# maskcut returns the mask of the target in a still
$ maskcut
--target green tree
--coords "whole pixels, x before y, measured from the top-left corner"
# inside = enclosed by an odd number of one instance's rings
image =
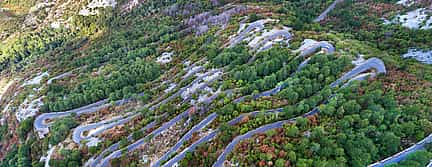
[[[297,126],[293,125],[289,125],[289,127],[288,125],[285,131],[285,135],[289,137],[297,137],[299,133],[299,128],[298,130]]]
[[[278,167],[284,167],[285,165],[285,160],[283,159],[277,159],[275,163],[275,166]]]
[[[400,137],[397,137],[394,133],[390,132],[386,132],[378,139],[380,140],[379,142],[382,146],[380,152],[383,156],[386,156],[391,155],[397,152],[399,149],[401,143],[400,141]]]

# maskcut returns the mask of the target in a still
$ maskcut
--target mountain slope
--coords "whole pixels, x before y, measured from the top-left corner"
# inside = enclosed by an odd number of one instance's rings
[[[424,166],[432,159],[430,145],[432,130],[432,69],[431,65],[432,7],[428,1],[415,0],[409,1],[335,1],[301,0],[285,1],[175,0],[97,0],[79,1],[57,0],[53,1],[7,0],[0,3],[0,28],[0,110],[2,110],[0,124],[0,166],[266,166],[410,166]],[[412,157],[422,153],[418,159]]]

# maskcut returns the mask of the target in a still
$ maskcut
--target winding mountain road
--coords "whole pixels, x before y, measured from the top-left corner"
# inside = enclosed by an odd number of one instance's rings
[[[162,132],[166,130],[170,127],[174,125],[181,120],[189,115],[189,113],[193,108],[193,107],[189,109],[178,115],[169,121],[165,123],[160,127],[153,131],[148,135],[146,137],[142,138],[131,144],[126,147],[126,148],[114,151],[109,155],[101,160],[100,164],[95,166],[99,166],[104,167],[109,165],[111,159],[115,158],[119,158],[121,156],[124,149],[129,152],[133,151],[143,144],[148,142],[148,138],[153,138],[158,136]]]
[[[217,69],[208,72],[200,76],[187,86],[182,88],[174,94],[148,109],[153,110],[157,107],[168,102],[169,101],[179,96],[184,92],[190,90],[192,86],[199,83],[200,80],[204,81],[203,83],[198,85],[195,89],[199,90],[205,87],[210,83],[211,83],[216,80],[220,77],[212,77],[209,79],[208,77],[221,71]],[[184,117],[184,114],[188,114],[189,110],[187,110],[173,119],[169,122],[162,125],[161,127],[154,131],[149,135],[139,140],[132,144],[127,147],[128,152],[130,152],[134,150],[143,144],[146,143],[144,139],[148,138],[148,136],[155,137],[160,134],[160,133],[173,125],[179,121]],[[116,158],[121,155],[121,150],[116,150],[118,151],[115,151],[111,154],[100,161],[99,165],[106,166],[112,158]],[[89,166],[99,166],[94,163],[99,163],[95,161]],[[204,101],[203,103],[208,103],[208,101]],[[212,100],[212,98],[208,99],[206,100]],[[191,94],[187,95],[191,97]]]
[[[39,134],[40,138],[41,137],[48,133],[49,129],[48,128],[53,124],[51,123],[47,123],[47,120],[51,120],[71,115],[73,113],[77,115],[77,116],[83,114],[92,113],[104,108],[111,106],[112,106],[108,99],[105,99],[86,106],[63,112],[44,113],[35,118],[34,124],[33,124],[35,129]],[[133,98],[129,98],[125,99],[114,101],[114,105],[118,106],[123,105],[133,100]],[[138,95],[140,96],[144,95],[142,93]]]
[[[192,151],[199,145],[205,142],[207,142],[211,140],[219,133],[219,129],[210,132],[205,136],[201,138],[197,141],[192,144],[167,162],[162,166],[166,167],[170,167],[174,165],[176,163],[183,159],[187,152],[191,152]],[[256,111],[249,113],[244,113],[232,120],[227,123],[230,125],[234,125],[238,123],[244,118],[247,116],[255,116],[260,113],[269,114],[273,113],[282,112],[284,108],[279,108],[277,109],[273,109],[265,111]],[[174,152],[169,153],[171,154],[179,149],[180,148],[176,148]],[[181,146],[184,142],[181,142],[181,144],[178,143],[176,145],[178,144]],[[210,117],[214,116],[210,116],[206,118],[206,119]],[[160,164],[156,165],[160,167]],[[215,114],[217,113],[212,113]]]
[[[183,136],[173,147],[160,158],[154,163],[150,166],[155,167],[156,167],[160,166],[162,162],[168,159],[170,155],[178,150],[183,144],[185,142],[191,138],[194,132],[196,132],[209,124],[215,119],[216,119],[217,115],[216,113],[213,113],[211,114],[198,124],[196,125]]]
[[[369,70],[375,70],[375,73],[378,74],[383,73],[385,74],[386,73],[386,69],[384,63],[381,59],[377,58],[371,58],[367,60],[353,68],[351,71],[345,74],[329,86],[334,87],[340,84],[348,79],[352,78],[356,76],[361,73],[365,72]]]
[[[37,117],[34,122],[34,128],[39,134],[41,138],[45,136],[49,131],[49,128],[52,123],[48,123],[45,121],[55,119],[63,117],[70,115],[74,113],[78,115],[95,112],[107,107],[112,106],[108,99],[103,100],[99,101],[92,104],[71,110],[63,112],[59,112],[47,113],[42,114]],[[181,89],[177,92],[171,96],[165,99],[157,104],[152,106],[149,110],[153,110],[161,105],[166,103],[171,100],[175,98],[191,87],[191,86],[205,78],[219,71],[220,70],[212,70],[197,78],[191,83],[187,86]],[[128,98],[126,99],[118,100],[113,103],[118,106],[125,104],[133,100],[133,98]],[[75,131],[82,132],[90,130],[87,126],[82,126],[75,129]],[[80,141],[79,136],[74,136],[76,140],[73,141]],[[139,96],[143,96],[144,94],[140,92]],[[98,126],[93,125],[92,128],[97,128]],[[104,124],[95,124],[100,126]],[[203,84],[207,86],[207,83]],[[124,123],[128,121],[124,121]],[[133,117],[135,116],[130,116]],[[119,125],[121,124],[116,124]]]
[[[345,0],[335,0],[328,8],[315,19],[312,21],[317,22],[319,22],[323,20],[327,17],[328,13],[329,13],[335,8],[337,4],[342,2]]]
[[[51,78],[47,81],[47,84],[52,84],[53,81],[56,80],[64,78],[73,74],[73,71],[78,70],[76,69],[69,71],[65,73],[59,75]]]
[[[283,30],[273,30],[267,35],[262,37],[263,39],[258,42],[254,47],[253,45],[253,49],[258,49],[257,52],[265,51],[266,50],[271,48],[272,47],[272,43],[268,43],[281,37],[285,40],[286,44],[292,38],[292,34],[286,29],[281,29]]]
[[[103,132],[106,130],[111,128],[125,123],[128,122],[132,119],[139,115],[139,113],[131,115],[131,114],[132,113],[124,115],[127,117],[121,116],[115,117],[109,120],[106,120],[91,124],[83,125],[79,126],[73,131],[72,138],[75,143],[79,144],[84,140],[90,139],[90,138]],[[83,134],[87,131],[90,133],[86,135]]]
[[[229,42],[230,43],[229,47],[233,47],[239,43],[241,43],[245,38],[246,40],[246,35],[255,30],[258,31],[260,31],[264,29],[265,28],[264,24],[268,22],[268,20],[260,20],[250,23],[246,29],[242,30],[241,29],[239,30],[238,35]]]
[[[84,166],[89,167],[96,167],[96,165],[100,163],[104,156],[110,152],[112,152],[119,149],[120,143],[121,142],[118,142],[114,144],[107,148],[98,155],[95,157],[90,158],[85,164]],[[156,121],[153,121],[138,131],[143,132],[154,127],[156,125]],[[132,134],[130,134],[127,138],[128,142],[131,142],[133,139]]]
[[[178,91],[169,97],[165,99],[153,106],[148,109],[153,110],[159,107],[160,105],[165,104],[168,102],[184,93],[184,92],[189,90],[192,86],[198,83],[205,78],[214,74],[221,71],[217,69],[214,69],[200,76],[193,81],[187,86],[182,88]],[[206,82],[202,85],[201,85],[199,89],[200,89],[208,85],[208,83],[214,82],[213,81],[218,78],[215,78],[211,80],[207,82]]]
[[[48,120],[52,120],[57,118],[64,117],[70,115],[74,113],[78,115],[87,113],[91,113],[99,110],[106,107],[110,106],[112,104],[107,104],[109,99],[105,99],[92,104],[75,109],[63,112],[47,113],[42,114],[36,117],[35,121],[34,122],[34,126],[35,130],[39,133],[40,137],[42,137],[46,134],[48,133],[48,129],[51,125],[53,123],[49,123],[45,122]]]
[[[366,78],[373,74],[364,74],[356,76],[358,74],[373,68],[380,73],[385,72],[385,67],[381,68],[378,65],[383,65],[382,61],[373,58],[356,67],[352,70],[330,85],[334,87],[346,80],[352,78],[348,83],[352,80],[358,80]],[[165,154],[154,164],[151,166],[159,166],[161,162],[169,158],[169,156],[180,148],[186,140],[190,139],[193,133],[205,127],[215,119],[217,115],[214,113],[207,117],[189,131]],[[127,147],[127,151],[133,151],[141,145],[145,143],[144,139],[150,136],[154,137],[158,135],[163,131],[182,119],[188,111],[186,111],[166,123],[146,137],[139,140]],[[211,139],[219,132],[217,130],[208,134],[208,135],[194,143],[172,159],[165,165],[173,164],[182,158],[186,152],[194,149],[198,143],[204,142]],[[302,52],[301,56],[306,56],[315,52],[320,48],[325,48],[329,52],[334,52],[334,47],[329,43],[324,41],[310,47]],[[121,154],[121,149],[113,152],[98,163],[99,165],[104,166],[108,165],[110,159],[119,157]],[[278,92],[286,86],[286,84],[282,84],[273,89],[262,93],[254,97],[269,96]],[[181,94],[188,89],[186,86],[168,98],[162,101],[151,108],[152,109],[164,103]],[[275,123],[275,125],[268,125],[251,132],[251,133],[264,130],[268,128],[277,127],[279,123]],[[315,114],[319,112],[318,108],[316,108],[303,116],[307,117]],[[234,124],[242,119],[245,115],[241,115],[228,123]],[[300,69],[308,63],[309,59],[306,59],[301,65]],[[202,78],[193,81],[190,85],[193,85],[199,82]],[[118,149],[118,146],[113,145],[109,151],[114,149]],[[240,102],[245,98],[239,98],[233,102]],[[276,109],[271,112],[281,112],[283,109]],[[253,116],[259,112],[248,113]],[[296,121],[295,120],[284,120],[287,121]],[[234,148],[235,144],[231,147]]]
[[[424,149],[425,145],[431,143],[432,143],[432,134],[431,134],[419,142],[412,146],[392,156],[380,161],[370,165],[367,167],[383,167],[392,164],[397,163],[401,161],[406,159],[408,156],[417,151]],[[430,163],[429,165],[431,165]]]
[[[335,51],[335,49],[333,45],[326,41],[319,41],[321,42],[317,42],[311,45],[306,48],[301,50],[301,52],[299,56],[304,57],[311,55],[315,53],[320,49],[325,49],[328,54],[334,53]]]
[[[314,54],[313,53],[318,51],[318,49],[323,48],[327,48],[327,54],[331,54],[335,52],[335,49],[333,45],[328,42],[324,41],[322,41],[315,44],[314,44],[310,47],[304,48],[306,49],[301,50],[299,57],[309,57],[299,64],[295,72],[290,75],[291,77],[295,75],[296,73],[300,71],[308,64],[311,59],[310,55]],[[257,99],[261,97],[271,96],[276,94],[287,86],[288,85],[284,82],[283,82],[271,90],[268,90],[252,96],[252,99]],[[234,103],[238,103],[244,101],[247,97],[248,96],[243,96],[234,100]]]
[[[179,154],[169,161],[163,166],[171,166],[179,161],[183,158],[184,158],[185,154],[190,151],[193,151],[198,144],[211,140],[218,132],[218,130],[216,130],[194,143],[190,146],[185,149]],[[287,86],[288,84],[284,82],[281,83],[283,84],[280,84],[274,88],[270,90],[262,92],[256,95],[252,96],[252,99],[255,99],[266,96],[271,96],[279,92]],[[326,42],[321,42],[323,43],[318,43],[317,47],[309,47],[304,50],[305,51],[311,50],[310,52],[318,51],[317,50],[317,48],[325,47],[328,48],[329,53],[333,53],[335,50],[333,46],[330,43]],[[261,112],[258,111],[254,111],[256,112],[242,114],[236,118],[228,122],[229,125],[233,125],[237,123],[247,116],[254,116],[257,114]],[[308,59],[302,62],[298,68],[297,71],[291,74],[291,77],[305,66],[307,65],[310,59],[309,57]],[[241,96],[243,97],[238,98],[233,101],[233,103],[239,103],[245,100],[247,96]],[[283,112],[282,111],[284,110],[281,108],[277,109],[275,109],[266,111],[265,113]],[[182,141],[178,143],[176,143],[180,145],[184,142]],[[170,154],[175,151],[172,151],[168,153]],[[303,55],[303,57],[304,57],[309,55]],[[166,156],[170,156],[168,155],[163,155]],[[177,150],[178,148],[174,149]]]
[[[223,164],[227,156],[235,147],[240,141],[253,137],[253,135],[260,133],[262,133],[269,130],[282,127],[284,124],[293,123],[294,123],[296,119],[295,118],[287,120],[281,121],[280,121],[270,124],[265,125],[248,132],[240,136],[238,136],[230,143],[228,145],[218,158],[216,162],[213,165],[213,167],[218,167],[223,166]]]
[[[213,165],[213,167],[222,167],[224,162],[229,154],[235,147],[240,141],[250,138],[255,135],[259,133],[263,133],[269,130],[283,127],[284,124],[293,123],[295,122],[296,118],[280,121],[262,126],[258,128],[248,132],[240,136],[238,136],[230,143],[228,145],[224,150],[219,156],[217,160]],[[366,61],[353,69],[331,84],[330,83],[330,87],[334,88],[343,82],[349,79],[351,79],[345,84],[341,87],[345,87],[353,81],[352,79],[357,79],[362,80],[366,77],[356,77],[356,75],[362,72],[366,71],[370,69],[376,69],[378,73],[386,73],[385,67],[381,60],[376,58],[371,58]],[[307,113],[301,116],[304,118],[314,115],[320,112],[319,107],[315,107],[314,109]],[[330,96],[331,99],[334,96]]]

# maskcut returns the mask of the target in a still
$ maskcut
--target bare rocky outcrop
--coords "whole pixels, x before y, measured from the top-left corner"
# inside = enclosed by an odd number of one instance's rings
[[[208,31],[208,27],[211,26],[221,26],[223,29],[228,24],[232,16],[232,15],[239,14],[246,12],[247,9],[246,6],[237,6],[233,8],[232,8],[221,13],[216,15],[214,15],[210,12],[206,12],[198,14],[189,18],[184,21],[184,23],[190,30],[195,31],[196,35],[200,35]]]
[[[78,14],[84,16],[96,15],[100,13],[99,12],[98,8],[103,8],[110,7],[114,8],[117,4],[116,0],[93,0],[89,2],[88,5],[85,6],[80,10]]]
[[[404,58],[413,58],[422,63],[427,64],[432,64],[432,50],[428,51],[421,50],[417,49],[409,49],[407,53],[401,56]]]

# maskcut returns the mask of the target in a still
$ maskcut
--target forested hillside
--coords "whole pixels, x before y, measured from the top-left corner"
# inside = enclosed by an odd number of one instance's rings
[[[373,167],[392,166],[432,166],[432,1],[426,0],[150,0],[0,0],[0,152],[0,167],[44,167],[167,166],[274,166],[278,167],[335,166]]]

